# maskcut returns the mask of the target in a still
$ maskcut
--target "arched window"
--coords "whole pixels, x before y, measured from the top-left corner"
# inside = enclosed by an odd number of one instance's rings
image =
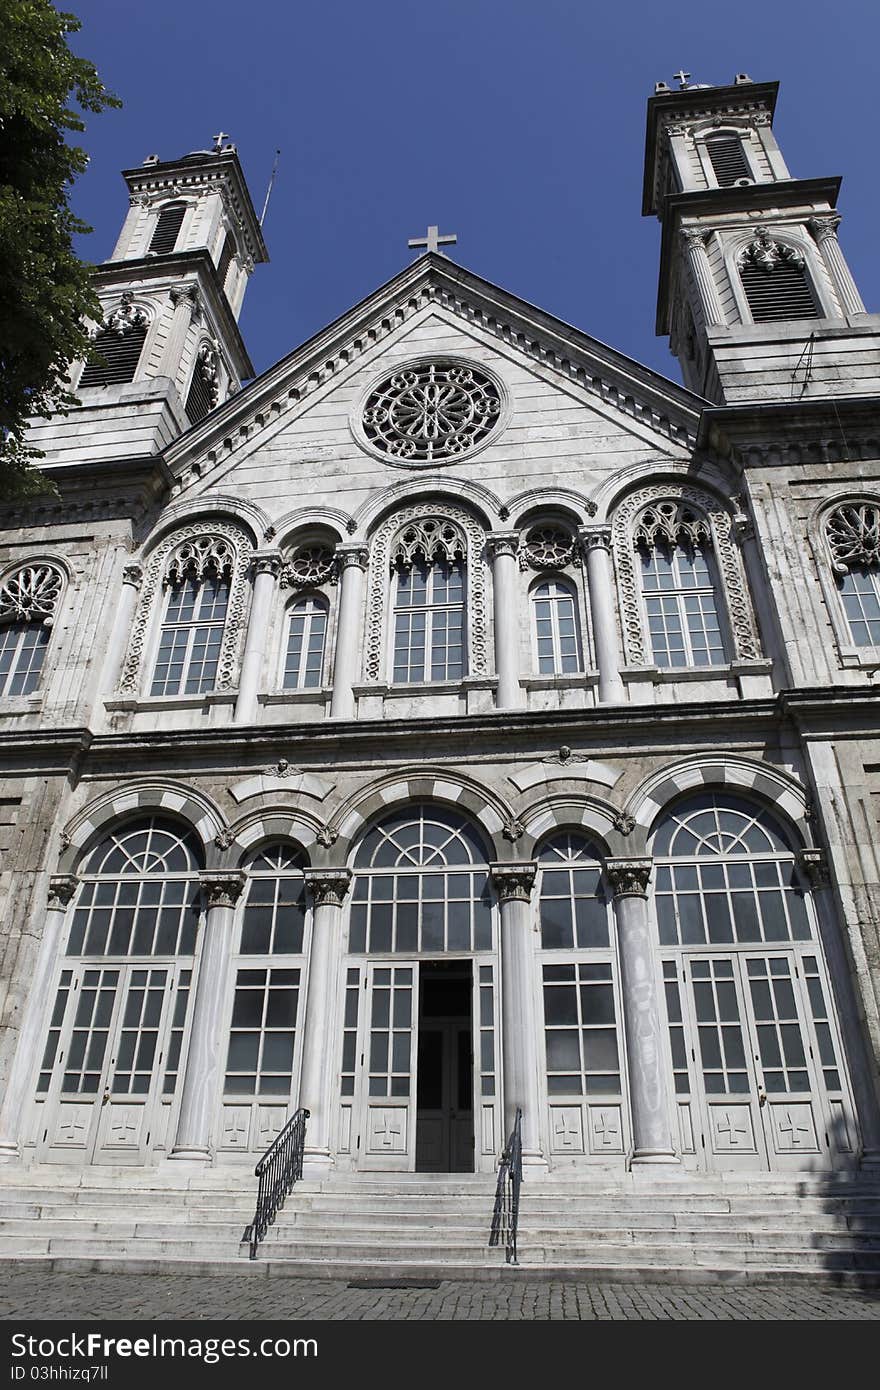
[[[49,564],[34,564],[25,566],[13,572],[0,585],[0,698],[30,694],[38,687],[56,609],[63,585],[61,571]]]
[[[728,131],[706,137],[705,145],[719,187],[727,187],[735,185],[741,179],[751,180],[752,174],[746,158],[741,137]]]
[[[538,671],[542,674],[563,674],[582,670],[577,603],[574,588],[565,580],[549,578],[536,585],[531,592],[534,640]]]
[[[235,559],[233,548],[223,537],[206,535],[183,543],[173,553],[165,573],[167,596],[151,687],[151,695],[173,695],[202,693],[215,688],[229,601],[231,580]]]
[[[165,205],[160,211],[148,250],[149,254],[164,254],[172,252],[175,248],[186,210],[186,204],[182,202],[173,202]]]
[[[406,527],[392,549],[391,561],[395,579],[393,614],[393,682],[403,684],[430,681],[460,680],[467,672],[465,597],[466,593],[465,570],[466,541],[458,526],[441,518],[427,517]]]
[[[660,667],[668,668],[723,664],[729,659],[719,609],[716,573],[712,553],[712,533],[707,521],[692,509],[675,502],[660,502],[643,513],[635,530],[635,544],[640,561],[642,594],[647,620],[653,660]]]
[[[836,506],[826,520],[826,534],[851,640],[855,646],[880,646],[880,508],[875,504],[854,502]]]
[[[384,819],[366,834],[353,861],[356,873],[351,909],[350,948],[353,953],[486,951],[492,945],[492,916],[486,852],[476,832],[460,815],[437,806],[428,804],[404,809]]]
[[[544,842],[537,855],[540,873],[538,899],[542,949],[555,954],[545,958],[542,970],[547,1084],[549,1097],[621,1094],[620,1056],[617,1039],[614,969],[609,926],[609,905],[601,886],[601,865],[596,845],[577,832],[558,832]]]
[[[306,907],[303,871],[306,862],[302,851],[286,842],[273,842],[254,852],[247,866],[248,881],[241,914],[240,960],[234,987],[224,1090],[224,1095],[290,1097],[292,1085]],[[296,962],[281,957],[296,957]]]
[[[283,683],[285,689],[307,689],[320,687],[322,682],[328,615],[328,602],[323,596],[312,594],[298,599],[289,610],[287,644]]]
[[[737,264],[753,322],[772,322],[821,317],[807,273],[804,255],[798,250],[786,244],[773,241],[766,229],[761,232],[739,255]]]

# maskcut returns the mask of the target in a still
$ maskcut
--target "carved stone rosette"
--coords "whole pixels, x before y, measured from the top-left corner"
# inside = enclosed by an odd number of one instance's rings
[[[605,872],[612,889],[613,898],[629,896],[646,897],[648,883],[654,862],[649,858],[615,858],[605,860]]]
[[[284,566],[281,575],[280,584],[282,588],[305,588],[316,587],[336,578],[336,561],[334,553],[328,546],[318,543],[313,543],[299,547]]]
[[[831,552],[834,572],[845,575],[852,566],[880,567],[880,504],[853,501],[839,504],[828,515],[825,522],[826,538]]]
[[[59,568],[49,564],[33,564],[24,566],[7,577],[0,586],[0,622],[28,622],[41,621],[46,628],[52,625],[56,608],[63,586],[63,575]]]
[[[327,905],[341,907],[349,890],[352,876],[350,870],[346,868],[307,869],[304,872],[306,887],[311,894],[316,907]]]
[[[217,907],[230,908],[234,907],[245,885],[245,876],[239,871],[215,871],[200,874],[200,883],[209,909]]]
[[[802,848],[797,853],[797,860],[798,866],[804,876],[808,881],[812,890],[818,890],[829,887],[831,882],[830,869],[827,856],[824,850],[820,848]]]
[[[49,879],[48,900],[49,909],[65,909],[74,895],[79,885],[78,879],[72,875],[54,875]]]
[[[532,527],[527,534],[524,543],[520,549],[520,566],[523,570],[529,567],[539,571],[545,569],[561,569],[573,563],[577,557],[575,541],[570,531],[556,524],[546,523]]]
[[[497,863],[490,865],[490,875],[500,902],[515,900],[529,902],[537,871],[537,864],[534,860],[513,864],[503,864]]]

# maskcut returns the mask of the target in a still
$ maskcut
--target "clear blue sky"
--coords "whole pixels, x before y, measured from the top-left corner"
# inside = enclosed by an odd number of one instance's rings
[[[877,166],[880,5],[874,0],[739,0],[735,6],[568,0],[251,0],[250,4],[225,0],[68,0],[84,27],[73,43],[124,101],[123,110],[91,117],[84,141],[93,161],[74,192],[74,208],[97,230],[78,249],[94,262],[109,255],[128,203],[119,171],[155,152],[164,160],[207,145],[221,127],[234,138],[259,213],[277,145],[282,151],[280,171],[264,229],[272,262],[255,270],[240,323],[259,372],[393,275],[413,257],[405,243],[432,222],[460,237],[451,255],[460,263],[677,380],[677,364],[654,333],[659,225],[640,216],[646,99],[682,65],[695,82],[726,83],[739,71],[781,84],[775,130],[794,176],[843,175],[841,241],[869,309],[880,309],[877,245],[880,193]]]

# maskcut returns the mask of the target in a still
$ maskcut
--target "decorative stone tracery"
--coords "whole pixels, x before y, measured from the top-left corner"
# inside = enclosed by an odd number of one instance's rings
[[[573,563],[576,557],[576,548],[574,538],[570,531],[557,524],[551,523],[543,523],[531,528],[520,551],[520,567],[524,569],[530,567],[536,570],[563,568]]]
[[[841,575],[846,574],[852,566],[880,567],[880,505],[869,502],[849,502],[840,504],[831,511],[826,520],[825,529],[834,571]]]
[[[387,590],[389,573],[396,559],[398,536],[405,550],[410,543],[403,541],[403,536],[412,528],[415,535],[426,521],[441,522],[450,526],[466,543],[462,558],[465,559],[469,655],[468,672],[473,675],[484,675],[488,668],[485,599],[485,581],[482,554],[484,543],[484,530],[468,512],[458,506],[425,502],[399,511],[386,519],[377,531],[372,547],[368,602],[367,653],[365,671],[367,681],[378,681],[382,674],[385,624],[387,617]],[[457,542],[452,539],[444,545],[454,546]]]
[[[280,581],[281,587],[295,589],[317,587],[336,578],[336,564],[334,552],[325,544],[313,542],[299,547],[284,565],[281,572]]]
[[[99,325],[98,331],[108,331],[119,336],[125,336],[138,329],[145,329],[149,321],[147,313],[141,308],[134,305],[134,293],[128,289],[121,296],[119,304],[104,320],[103,325]]]
[[[740,269],[750,266],[760,269],[769,274],[779,266],[790,266],[797,269],[805,269],[805,259],[802,253],[795,248],[783,243],[774,241],[767,229],[761,229],[755,238],[738,255],[738,265]]]
[[[423,563],[429,565],[437,562],[451,564],[466,558],[467,548],[467,539],[461,527],[441,516],[426,516],[405,527],[395,539],[390,556],[390,568],[409,569],[415,564]]]
[[[40,622],[47,627],[52,626],[57,605],[63,586],[63,575],[59,569],[49,564],[31,564],[23,567],[6,578],[0,586],[0,623],[13,622]]]
[[[669,543],[670,528],[677,542],[682,533],[705,538],[696,540],[697,544],[711,544],[716,560],[729,618],[736,661],[760,659],[762,653],[738,549],[734,541],[731,515],[711,495],[689,486],[669,483],[651,486],[630,494],[617,509],[613,524],[615,555],[620,593],[621,622],[627,663],[633,665],[650,665],[636,566],[636,554],[642,528],[645,534],[642,544]]]
[[[403,462],[429,464],[444,459],[457,458],[481,442],[494,426],[502,407],[498,388],[488,375],[475,368],[448,361],[429,361],[398,372],[385,380],[370,394],[362,415],[362,427],[367,441],[380,453]]]
[[[194,524],[169,536],[157,547],[145,569],[145,577],[136,613],[128,652],[123,667],[119,690],[123,695],[136,693],[140,679],[145,641],[164,583],[177,581],[172,576],[193,574],[200,578],[220,573],[230,579],[230,595],[218,666],[216,690],[229,690],[235,683],[239,638],[243,629],[249,571],[253,548],[243,531],[227,523],[206,521]]]

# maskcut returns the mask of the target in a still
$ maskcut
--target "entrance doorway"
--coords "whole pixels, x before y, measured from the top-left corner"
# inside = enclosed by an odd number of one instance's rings
[[[426,1172],[474,1172],[474,1089],[472,1005],[473,991],[472,963],[466,960],[423,963],[420,970],[417,1067],[416,1170]]]

